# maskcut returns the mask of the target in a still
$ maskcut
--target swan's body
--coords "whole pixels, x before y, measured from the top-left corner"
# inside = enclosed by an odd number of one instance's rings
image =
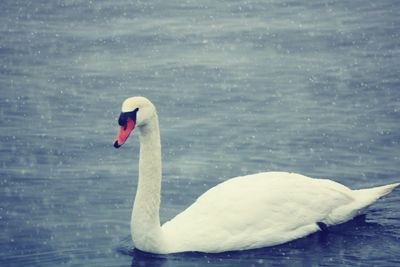
[[[157,115],[153,104],[142,96],[125,99],[119,121],[121,129],[113,146],[118,147],[124,143],[135,126],[139,129],[140,146],[139,181],[132,214],[131,225],[132,238],[137,248],[143,251],[162,254],[188,251],[215,252],[250,249],[281,244],[320,230],[322,226],[342,223],[353,218],[380,197],[389,193],[400,184],[393,184],[369,189],[353,190],[331,180],[309,178],[299,174],[280,172],[269,172],[233,178],[226,181],[212,188],[199,197],[195,203],[171,220],[160,226],[159,215],[161,180],[161,149]]]

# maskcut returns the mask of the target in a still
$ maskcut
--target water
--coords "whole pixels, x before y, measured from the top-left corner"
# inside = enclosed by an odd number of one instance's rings
[[[189,205],[201,192],[231,177],[263,171],[292,171],[315,177],[331,178],[355,189],[400,181],[400,82],[399,7],[396,1],[188,1],[10,1],[0,2],[0,124],[0,161],[0,266],[206,266],[318,266],[394,266],[399,264],[400,244],[400,189],[372,206],[366,217],[332,229],[327,235],[316,234],[284,245],[252,251],[208,255],[193,253],[165,256],[153,256],[132,250],[128,237],[131,206],[137,182],[138,140],[134,135],[122,149],[115,150],[112,146],[122,99],[135,95],[143,95],[154,101],[159,113],[163,150],[163,184],[161,218],[164,222]]]

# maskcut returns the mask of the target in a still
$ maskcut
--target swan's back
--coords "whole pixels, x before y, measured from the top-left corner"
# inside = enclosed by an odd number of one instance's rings
[[[350,216],[356,215],[355,210],[362,208],[357,205],[357,195],[351,189],[330,180],[316,179],[297,174],[281,172],[269,172],[233,178],[222,183],[209,190],[199,197],[197,201],[173,219],[162,226],[169,252],[190,251],[217,252],[231,250],[240,250],[275,245],[289,241],[319,230],[317,223],[333,224],[338,223]]]

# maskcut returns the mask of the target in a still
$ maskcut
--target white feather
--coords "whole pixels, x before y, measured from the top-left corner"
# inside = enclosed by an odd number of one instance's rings
[[[353,218],[380,197],[389,193],[400,184],[393,184],[370,189],[352,190],[336,182],[325,179],[314,179],[299,174],[282,172],[268,172],[233,178],[213,187],[202,195],[188,208],[160,227],[159,216],[161,181],[161,149],[157,115],[154,106],[144,97],[132,97],[123,102],[123,111],[127,112],[139,108],[137,125],[140,141],[139,181],[132,214],[131,227],[132,238],[137,248],[151,253],[172,253],[188,251],[196,251],[213,253],[226,251],[251,249],[280,244],[299,238],[320,230],[318,222],[330,225],[342,223]]]

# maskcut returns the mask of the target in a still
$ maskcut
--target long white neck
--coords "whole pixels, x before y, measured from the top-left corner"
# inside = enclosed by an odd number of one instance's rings
[[[157,114],[145,125],[138,128],[139,132],[140,144],[139,175],[138,184],[131,219],[131,234],[136,247],[142,250],[156,253],[162,251],[163,246],[163,240],[159,217],[161,181],[161,149],[159,128]]]

